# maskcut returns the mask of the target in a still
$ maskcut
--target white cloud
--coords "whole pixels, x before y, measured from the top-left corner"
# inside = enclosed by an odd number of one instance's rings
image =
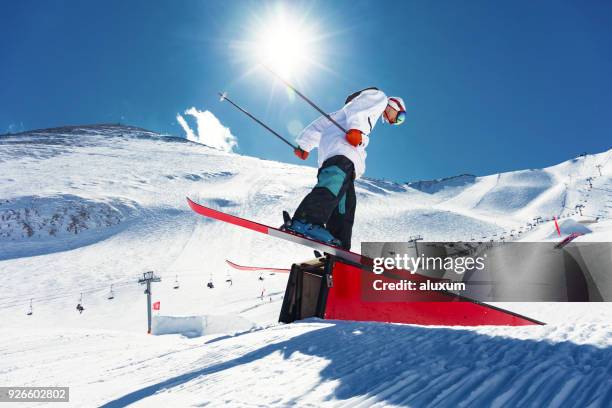
[[[199,143],[214,147],[224,151],[231,152],[237,145],[237,140],[235,136],[231,134],[230,129],[222,125],[220,121],[216,118],[214,114],[207,110],[201,111],[192,106],[183,113],[194,117],[196,121],[196,132],[191,128],[185,119],[181,114],[177,114],[176,119],[177,121],[185,131],[187,139]]]
[[[192,140],[194,140],[196,137],[184,118],[179,114],[177,112],[177,114],[176,118],[178,123],[179,123],[186,133],[187,139]]]

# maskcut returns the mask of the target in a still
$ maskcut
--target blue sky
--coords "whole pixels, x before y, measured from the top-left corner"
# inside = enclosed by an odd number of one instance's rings
[[[292,2],[282,4],[289,18],[318,27],[317,56],[326,68],[310,67],[295,80],[301,90],[329,112],[338,109],[349,92],[376,85],[390,95],[402,95],[408,106],[408,121],[400,127],[376,126],[368,149],[367,176],[402,181],[436,178],[463,173],[482,175],[503,171],[548,166],[585,152],[598,152],[611,148],[612,81],[612,3],[603,1],[419,2],[346,1]],[[215,92],[227,89],[231,98],[290,138],[289,123],[305,125],[318,116],[307,104],[290,97],[268,73],[259,69],[247,74],[255,65],[239,45],[254,40],[256,21],[265,21],[278,2],[228,1],[25,1],[1,1],[0,52],[0,132],[85,123],[120,122],[184,136],[175,116],[192,107],[210,111],[238,138],[238,153],[293,163],[300,161],[281,143],[227,104],[220,104]],[[313,157],[307,163],[317,165]]]

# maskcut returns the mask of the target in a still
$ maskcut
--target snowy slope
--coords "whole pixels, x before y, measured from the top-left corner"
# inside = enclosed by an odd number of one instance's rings
[[[610,355],[612,308],[606,304],[506,304],[508,308],[549,323],[547,327],[456,329],[357,323],[313,321],[290,325],[276,325],[287,275],[240,272],[228,268],[224,261],[282,267],[313,257],[308,249],[195,216],[185,204],[185,195],[241,216],[278,226],[282,209],[293,210],[315,181],[316,169],[225,153],[208,147],[132,127],[99,125],[53,129],[0,136],[0,271],[4,288],[0,297],[2,375],[9,384],[71,384],[74,405],[89,406],[115,400],[117,407],[132,401],[148,406],[174,400],[180,405],[207,403],[240,405],[337,404],[463,405],[517,406],[529,399],[538,405],[601,406],[612,398]],[[358,208],[352,245],[358,250],[360,241],[400,241],[421,233],[426,240],[515,239],[531,241],[556,240],[552,217],[558,216],[563,233],[587,232],[577,240],[612,241],[612,151],[574,159],[544,169],[404,184],[365,178],[357,182]],[[163,316],[193,316],[178,323],[171,318],[159,319],[159,333],[180,332],[187,335],[146,336],[145,296],[135,280],[148,269],[162,276],[162,282],[153,285],[154,300],[161,301]],[[74,308],[82,296],[85,312],[79,315]],[[34,313],[26,317],[31,298]],[[112,285],[114,299],[107,300]],[[575,205],[583,205],[581,217]],[[212,279],[215,289],[205,287]]]
[[[595,341],[585,343],[583,336],[593,336],[586,327],[550,326],[530,328],[483,328],[475,330],[394,325],[374,323],[309,321],[304,323],[278,326],[224,338],[201,337],[190,339],[171,336],[148,337],[115,332],[95,331],[1,331],[0,351],[12,351],[4,358],[9,380],[27,384],[72,384],[71,397],[75,405],[88,406],[107,404],[114,407],[133,403],[137,406],[289,406],[297,403],[301,406],[510,406],[566,406],[570,407],[607,406],[612,391],[610,333],[597,335]],[[23,357],[33,353],[45,364],[46,370],[40,370],[40,363]]]

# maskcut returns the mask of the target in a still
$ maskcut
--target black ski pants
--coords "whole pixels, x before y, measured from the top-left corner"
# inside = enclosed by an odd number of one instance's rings
[[[293,218],[305,222],[323,226],[336,238],[341,241],[343,248],[348,250],[351,246],[351,238],[356,206],[356,197],[354,185],[355,174],[353,162],[343,155],[337,155],[326,160],[319,170],[317,176],[318,182],[311,192],[306,196],[296,210]]]

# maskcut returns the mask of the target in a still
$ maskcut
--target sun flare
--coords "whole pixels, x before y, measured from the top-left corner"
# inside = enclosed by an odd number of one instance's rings
[[[312,51],[310,48],[310,41],[312,34],[305,30],[301,30],[287,21],[277,21],[276,23],[264,29],[257,42],[258,51],[257,56],[260,61],[285,78],[300,75],[304,67],[309,64],[312,57]]]
[[[278,8],[264,19],[260,20],[254,31],[253,39],[251,44],[256,62],[266,66],[285,78],[297,78],[304,74],[307,68],[314,63],[317,64],[316,57],[319,52],[321,35],[314,25],[306,23],[304,19],[296,18],[282,8]]]

